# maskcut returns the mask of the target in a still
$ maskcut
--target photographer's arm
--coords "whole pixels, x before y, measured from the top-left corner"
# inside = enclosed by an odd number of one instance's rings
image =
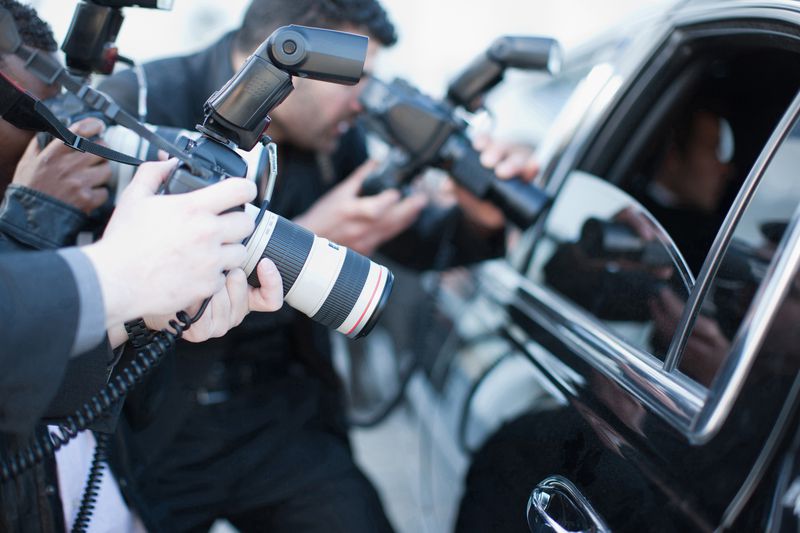
[[[97,300],[97,294],[79,283],[68,259],[56,251],[0,254],[0,336],[3,340],[0,353],[0,431],[23,432],[43,413],[59,386],[69,358],[77,346],[92,342],[92,332],[80,328],[82,323],[102,322],[102,305],[98,304],[93,310],[81,305],[81,301]]]
[[[245,257],[244,247],[238,243],[253,230],[253,221],[241,212],[219,214],[253,199],[256,192],[253,184],[241,179],[230,179],[211,187],[184,195],[156,196],[155,192],[172,168],[172,162],[144,164],[122,197],[102,240],[87,247],[56,252],[36,252],[0,255],[0,334],[4,341],[0,349],[0,430],[21,433],[40,417],[58,388],[69,356],[99,342],[104,336],[106,327],[144,315],[173,313],[217,292],[226,282],[222,271],[235,269]]]
[[[1,243],[4,248],[52,249],[73,244],[77,235],[84,227],[88,220],[86,214],[103,204],[108,199],[108,191],[105,186],[111,174],[110,164],[94,155],[77,152],[56,139],[42,150],[34,136],[18,163],[11,183],[7,189],[0,210],[0,234],[5,240]],[[103,128],[103,123],[95,119],[87,119],[72,125],[71,130],[88,137],[99,134]]]

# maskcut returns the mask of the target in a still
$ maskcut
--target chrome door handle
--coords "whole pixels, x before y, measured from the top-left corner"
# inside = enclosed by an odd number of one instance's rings
[[[574,484],[562,476],[551,476],[540,482],[532,492],[527,505],[527,517],[529,527],[532,533],[610,533],[610,530],[588,501],[580,492]]]

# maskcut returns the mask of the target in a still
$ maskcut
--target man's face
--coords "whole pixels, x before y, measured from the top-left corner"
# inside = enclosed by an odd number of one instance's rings
[[[4,55],[0,67],[3,73],[34,96],[40,99],[45,99],[55,96],[58,91],[56,86],[46,84],[26,69],[22,60],[15,55]],[[13,169],[24,152],[34,133],[29,131],[19,129],[4,120],[0,119],[0,165],[5,173],[9,167]]]
[[[363,80],[353,87],[299,78],[294,78],[295,89],[284,102],[271,113],[276,140],[290,143],[301,148],[330,154],[336,149],[339,139],[349,128],[359,113],[363,111],[359,98],[365,82]],[[370,38],[364,69],[365,75],[371,73],[379,48],[376,40]],[[364,33],[357,28],[347,27],[340,30],[358,33]]]
[[[695,115],[692,125],[691,138],[684,153],[678,155],[677,177],[674,188],[683,203],[707,212],[714,212],[718,207],[732,174],[732,165],[728,162],[730,154],[726,157],[721,154],[721,147],[732,140],[722,138],[726,135],[733,135],[730,131],[724,131],[724,123],[717,115],[707,112],[700,112]]]

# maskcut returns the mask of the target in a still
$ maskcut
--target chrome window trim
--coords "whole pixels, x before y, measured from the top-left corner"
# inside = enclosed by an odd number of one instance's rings
[[[709,399],[691,428],[690,437],[693,443],[702,444],[710,440],[719,429],[730,411],[744,384],[747,374],[750,369],[768,331],[778,307],[788,292],[800,267],[800,204],[776,253],[777,261],[771,264],[766,276],[753,301],[733,342],[731,351],[715,381],[709,395]]]
[[[681,373],[664,373],[662,362],[650,354],[619,339],[595,318],[553,290],[523,278],[519,288],[531,298],[524,300],[517,296],[507,303],[534,319],[542,327],[569,346],[570,350],[591,367],[616,383],[647,407],[684,434],[688,432],[697,414],[706,402],[707,390]],[[506,331],[512,339],[521,344],[532,339],[520,337],[520,330],[507,326]]]
[[[771,135],[750,171],[723,222],[698,275],[694,290],[691,294],[677,328],[663,365],[667,372],[675,372],[680,362],[681,356],[700,306],[707,293],[740,220],[756,192],[764,172],[771,162],[794,126],[800,112],[800,91],[794,99]]]
[[[790,286],[800,262],[800,206],[798,206],[785,236],[776,252],[777,261],[771,264],[764,281],[756,295],[733,343],[730,354],[709,391],[677,370],[665,371],[665,364],[650,354],[619,339],[594,317],[551,289],[519,276],[519,288],[530,296],[530,301],[509,295],[513,290],[505,291],[504,303],[511,305],[535,319],[538,324],[569,345],[570,349],[593,368],[614,381],[651,410],[683,434],[694,444],[704,444],[716,434],[730,411],[757,354],[777,306]],[[735,226],[756,189],[764,170],[782,144],[800,114],[800,92],[795,99],[754,166],[724,225],[724,233],[719,234],[713,246],[713,260],[707,260],[701,271],[698,284],[687,305],[684,319],[695,315],[700,302],[698,294],[706,291]],[[508,330],[509,335],[519,343],[519,332]]]

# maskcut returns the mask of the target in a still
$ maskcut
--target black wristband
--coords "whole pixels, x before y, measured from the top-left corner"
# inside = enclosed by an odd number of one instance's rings
[[[151,336],[151,332],[142,318],[139,318],[125,323],[124,326],[128,335],[128,337],[134,349],[140,349],[149,343]]]

